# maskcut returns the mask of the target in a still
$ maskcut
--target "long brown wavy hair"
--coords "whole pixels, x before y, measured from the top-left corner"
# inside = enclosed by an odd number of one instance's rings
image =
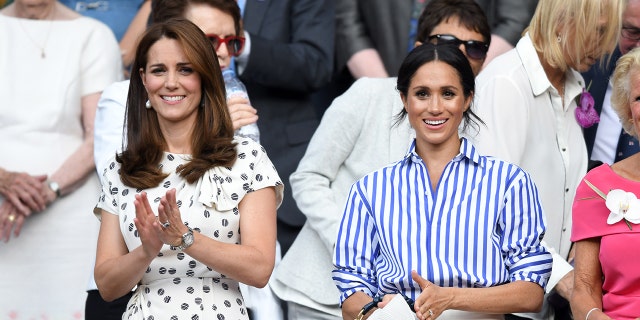
[[[121,165],[120,178],[125,185],[140,189],[156,187],[168,176],[159,165],[163,156],[163,152],[167,150],[167,145],[159,125],[157,113],[152,109],[146,109],[145,104],[148,99],[148,95],[142,81],[141,73],[146,69],[149,49],[161,38],[175,39],[180,44],[188,60],[201,79],[202,100],[197,111],[197,118],[191,135],[192,159],[186,164],[178,168],[177,172],[189,183],[194,183],[208,170],[217,166],[231,167],[236,160],[236,150],[233,141],[233,128],[226,102],[226,97],[223,80],[217,57],[209,41],[196,25],[185,19],[173,19],[150,26],[140,39],[133,64],[127,101],[125,125],[126,131],[126,146],[123,144],[123,152],[115,157]]]

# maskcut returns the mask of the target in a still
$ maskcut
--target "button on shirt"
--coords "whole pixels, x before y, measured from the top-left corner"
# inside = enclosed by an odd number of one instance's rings
[[[555,250],[553,273],[547,289],[552,289],[558,281],[573,268],[566,262],[570,248],[571,211],[577,185],[586,172],[588,157],[582,131],[575,118],[576,98],[582,91],[583,80],[580,74],[571,69],[566,72],[565,95],[561,97],[548,79],[531,40],[527,33],[517,44],[516,48],[496,58],[478,75],[474,105],[474,111],[485,123],[476,135],[470,135],[474,144],[481,153],[497,157],[517,165],[530,174],[539,190],[541,202],[547,217],[548,226],[544,241],[549,248]]]
[[[551,271],[552,257],[540,243],[545,230],[545,219],[535,186],[528,175],[516,166],[494,158],[479,155],[471,144],[462,138],[460,152],[445,168],[435,191],[431,189],[430,178],[423,161],[415,151],[415,139],[406,156],[400,161],[365,176],[352,186],[341,223],[335,250],[333,278],[341,293],[341,303],[354,292],[361,291],[371,296],[382,294],[401,293],[413,299],[422,291],[411,278],[411,270],[416,270],[423,277],[439,286],[448,287],[487,287],[520,280],[533,282],[545,286]]]

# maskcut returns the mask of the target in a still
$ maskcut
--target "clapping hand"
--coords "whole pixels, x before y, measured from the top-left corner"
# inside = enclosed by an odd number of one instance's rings
[[[188,228],[183,223],[176,199],[176,189],[171,189],[161,198],[158,210],[158,220],[160,221],[161,231],[158,235],[164,243],[174,246],[179,246],[182,242],[182,235],[188,231]]]
[[[147,257],[152,258],[156,257],[162,247],[163,243],[157,233],[161,231],[161,227],[155,215],[152,210],[148,201],[146,192],[142,192],[139,194],[135,195],[135,199],[134,203],[136,210],[136,217],[134,220],[135,225],[142,243],[143,249]]]
[[[173,246],[179,246],[182,241],[182,235],[187,232],[188,228],[183,223],[176,199],[176,190],[171,188],[161,199],[158,208],[158,216],[156,217],[152,210],[148,201],[146,192],[137,195],[134,204],[136,208],[136,218],[134,222],[138,231],[145,252],[148,257],[155,257],[161,249],[163,244],[167,244]]]

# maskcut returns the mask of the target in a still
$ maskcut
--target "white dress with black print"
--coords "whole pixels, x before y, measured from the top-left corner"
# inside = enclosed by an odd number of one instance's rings
[[[246,193],[263,188],[275,186],[279,206],[282,198],[283,185],[273,165],[260,145],[249,139],[236,137],[238,159],[231,168],[217,167],[210,170],[195,184],[189,184],[176,173],[176,168],[186,163],[191,156],[165,153],[161,164],[164,172],[171,174],[157,187],[146,190],[151,207],[157,215],[157,208],[160,200],[172,187],[177,189],[177,201],[183,222],[194,230],[213,239],[227,243],[240,244],[239,224],[240,216],[238,205]],[[181,251],[164,245],[145,273],[127,307],[122,319],[137,319],[150,320],[155,319],[224,320],[248,319],[248,314],[237,281],[215,271]],[[144,190],[130,188],[122,184],[118,172],[121,166],[114,159],[103,173],[105,183],[97,207],[107,212],[118,215],[123,236],[129,251],[142,245],[133,220],[135,218],[134,195]]]

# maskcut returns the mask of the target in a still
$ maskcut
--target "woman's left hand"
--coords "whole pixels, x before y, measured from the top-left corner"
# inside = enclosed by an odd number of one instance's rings
[[[158,234],[162,241],[166,244],[173,246],[179,246],[182,242],[182,235],[188,231],[188,228],[184,225],[176,199],[176,189],[174,188],[166,192],[165,196],[161,198],[158,208],[158,220],[161,227],[160,231]]]
[[[424,320],[428,319],[432,320],[437,318],[443,312],[448,309],[451,298],[446,295],[442,288],[423,278],[414,270],[412,273],[412,279],[419,285],[422,290],[422,292],[415,301],[414,309],[419,320]]]

